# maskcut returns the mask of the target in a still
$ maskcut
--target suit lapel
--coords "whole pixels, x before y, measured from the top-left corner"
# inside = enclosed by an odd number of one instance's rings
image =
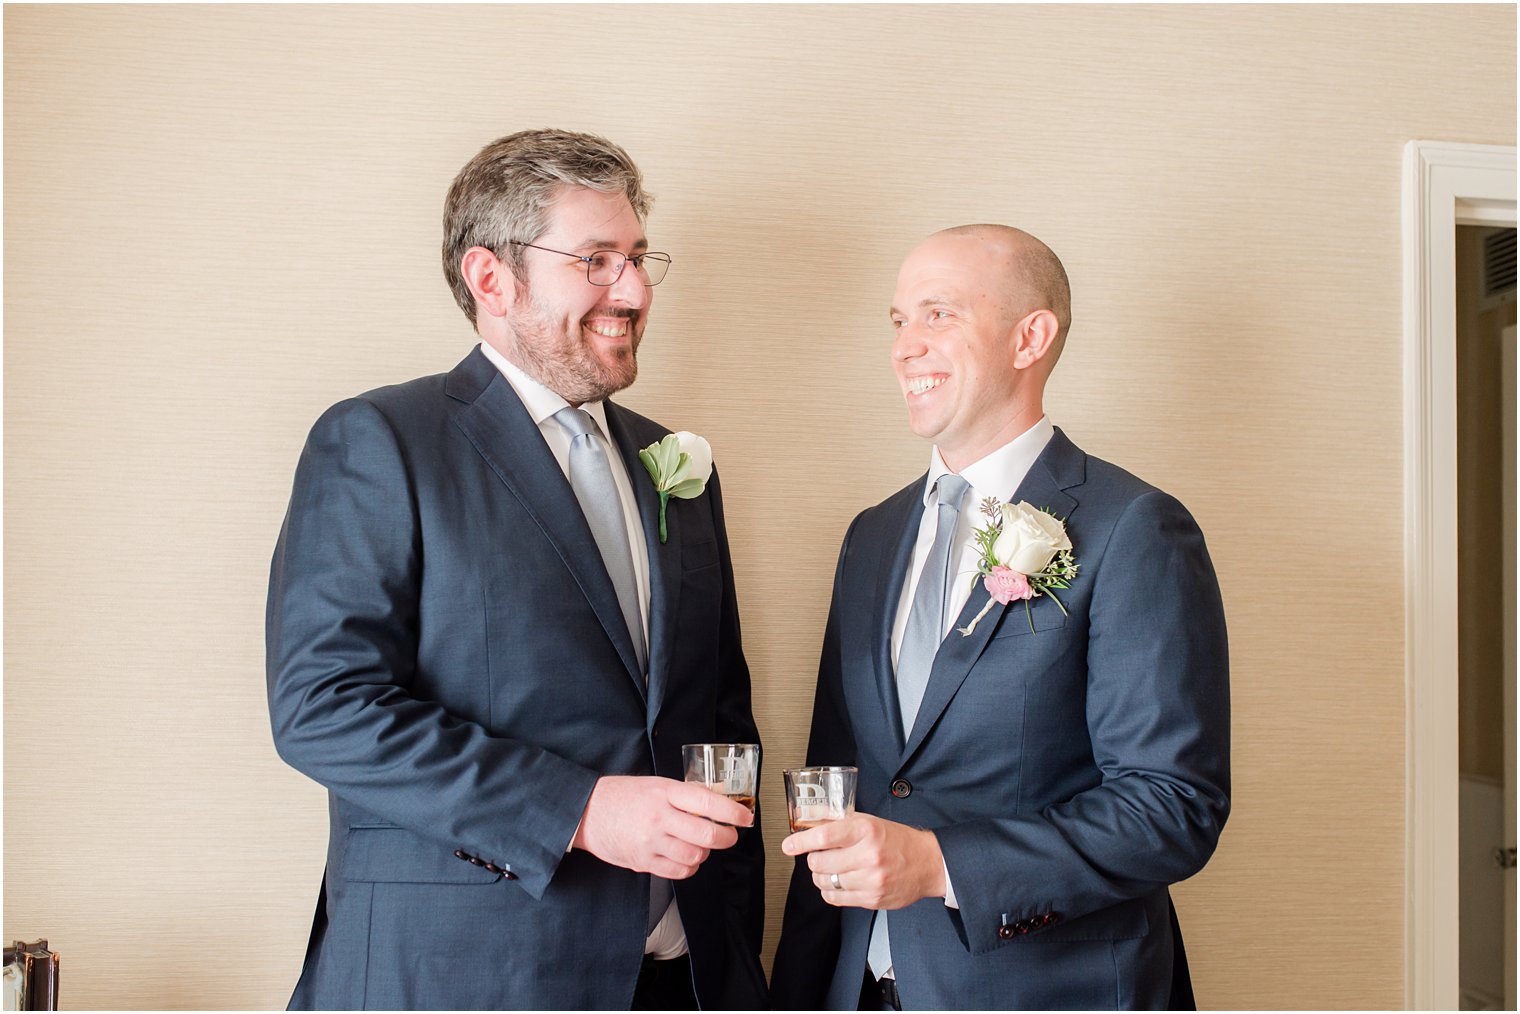
[[[1023,603],[1003,605],[995,603],[969,636],[959,633],[987,603],[987,593],[979,579],[955,623],[936,654],[920,708],[902,754],[904,763],[918,749],[986,648],[1004,612],[1011,608],[1024,609]],[[1085,456],[1057,429],[1008,502],[1026,501],[1035,507],[1069,519],[1079,502],[1065,490],[1082,482],[1085,474]]]
[[[873,634],[873,669],[886,723],[899,749],[903,747],[902,718],[891,648],[892,632],[924,509],[923,498],[926,475],[900,494],[901,502],[894,505],[886,523],[888,532],[896,532],[895,543],[888,543],[888,551],[882,553],[879,561],[875,594],[871,601],[878,603]]]
[[[659,539],[659,498],[653,482],[638,456],[639,449],[662,438],[665,432],[646,426],[640,427],[638,418],[608,400],[605,405],[610,435],[625,464],[638,508],[649,564],[650,598],[649,606],[648,721],[653,725],[668,687],[673,657],[676,622],[680,605],[681,547],[680,512],[672,504],[667,510],[667,541],[662,545]]]
[[[617,650],[642,697],[645,689],[630,636],[608,572],[571,486],[540,432],[509,383],[477,349],[447,378],[446,392],[467,404],[455,417],[456,424],[545,534],[576,581]]]

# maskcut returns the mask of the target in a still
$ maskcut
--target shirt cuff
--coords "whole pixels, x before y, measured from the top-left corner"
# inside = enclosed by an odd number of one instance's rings
[[[942,866],[946,888],[944,900],[945,907],[958,910],[959,906],[953,885],[950,879],[948,868],[942,856]]]

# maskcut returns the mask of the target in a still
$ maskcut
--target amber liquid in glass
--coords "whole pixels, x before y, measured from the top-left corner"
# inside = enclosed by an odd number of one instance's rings
[[[812,819],[806,819],[800,820],[793,818],[789,818],[790,829],[794,833],[813,828],[829,822],[834,818]]]
[[[724,793],[725,797],[743,806],[750,811],[751,815],[755,812],[756,800],[756,796],[751,794],[730,794]],[[725,827],[732,827],[736,826],[726,822],[713,820],[713,822]],[[719,791],[714,786],[714,791]]]

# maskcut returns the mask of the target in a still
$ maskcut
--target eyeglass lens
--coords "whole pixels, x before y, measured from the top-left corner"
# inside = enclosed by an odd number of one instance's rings
[[[599,251],[591,256],[587,262],[588,280],[596,285],[613,285],[623,272],[625,261],[632,260],[642,282],[646,285],[656,285],[666,276],[671,260],[663,254],[656,253],[637,255],[627,259],[623,254],[613,251]]]

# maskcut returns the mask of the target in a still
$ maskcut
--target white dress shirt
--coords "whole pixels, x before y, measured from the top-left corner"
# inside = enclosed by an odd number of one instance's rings
[[[639,612],[644,629],[645,645],[649,644],[649,615],[651,592],[648,551],[629,474],[621,452],[612,442],[608,433],[604,401],[595,401],[579,405],[595,422],[595,438],[601,442],[621,502],[639,596]],[[571,436],[553,416],[570,404],[564,398],[532,378],[483,341],[479,347],[513,388],[542,435],[562,471],[568,480]],[[676,905],[673,900],[660,922],[646,940],[645,952],[661,960],[680,956],[687,951],[685,935]]]
[[[1003,446],[963,469],[959,474],[971,486],[961,506],[956,534],[951,541],[953,581],[949,588],[944,634],[948,636],[972,592],[982,584],[975,580],[979,567],[980,554],[972,535],[973,529],[987,524],[989,519],[980,513],[981,500],[991,497],[1004,502],[1011,498],[1054,433],[1054,427],[1045,415],[1034,426]],[[936,446],[931,455],[931,462],[923,493],[925,508],[897,609],[891,635],[891,654],[894,671],[923,567],[932,548],[938,523],[938,479],[950,472]],[[945,872],[946,907],[959,908],[947,868]],[[872,969],[877,978],[893,977],[891,967],[882,973]]]
[[[953,582],[948,589],[945,634],[950,632],[973,589],[973,578],[978,573],[979,554],[972,537],[973,528],[984,526],[989,520],[979,512],[981,501],[989,497],[1004,501],[1010,499],[1053,435],[1054,429],[1046,415],[1018,437],[965,468],[958,474],[971,486],[961,506],[957,531],[951,542]],[[894,671],[920,576],[936,535],[938,499],[936,485],[940,477],[950,472],[936,447],[933,451],[923,495],[925,506],[907,577],[899,601],[892,632],[891,648]]]

